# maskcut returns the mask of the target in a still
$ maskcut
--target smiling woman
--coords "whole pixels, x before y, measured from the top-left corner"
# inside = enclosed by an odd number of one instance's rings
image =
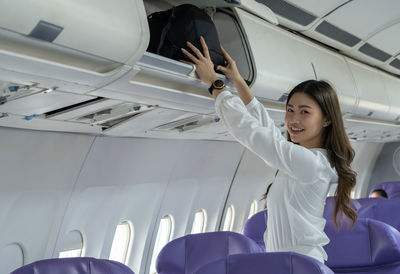
[[[270,196],[266,201],[268,210],[267,230],[263,233],[267,252],[292,251],[312,257],[322,262],[328,258],[323,246],[330,242],[324,231],[325,220],[322,216],[325,198],[332,183],[339,182],[335,197],[336,201],[334,219],[337,228],[336,216],[339,212],[343,213],[355,223],[358,214],[350,207],[351,198],[350,194],[355,184],[355,174],[350,168],[350,164],[355,156],[345,132],[337,95],[330,85],[323,81],[310,80],[300,83],[290,93],[287,100],[285,121],[288,129],[288,141],[284,138],[262,105],[255,97],[241,76],[234,61],[224,49],[223,51],[227,63],[225,67],[217,67],[235,86],[240,98],[231,94],[224,85],[216,84],[222,81],[215,73],[205,40],[201,38],[203,53],[189,42],[188,45],[196,56],[183,49],[183,53],[195,64],[196,72],[201,80],[207,85],[216,102],[215,109],[230,133],[243,145],[263,159],[268,165],[281,171],[272,187],[268,187],[265,197]]]
[[[308,148],[317,148],[323,146],[322,141],[325,127],[327,127],[330,123],[323,114],[321,109],[315,101],[310,96],[303,93],[297,93],[292,96],[287,106],[285,118],[285,122],[287,127],[290,138],[293,142]]]

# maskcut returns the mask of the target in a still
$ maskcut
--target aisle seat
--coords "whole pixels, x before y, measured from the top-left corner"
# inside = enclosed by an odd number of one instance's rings
[[[328,255],[328,260],[325,264],[329,267],[336,273],[344,273],[353,274],[368,273],[383,274],[400,273],[400,232],[391,226],[376,220],[359,218],[354,228],[349,228],[345,221],[338,232],[332,221],[328,221],[324,230],[331,241],[324,248]]]
[[[317,260],[313,258],[292,252],[275,252],[273,253],[244,254],[230,255],[227,259],[223,259],[204,266],[193,274],[245,274],[249,273],[254,274],[335,274],[329,268]]]
[[[253,240],[235,232],[211,232],[207,233],[191,234],[176,239],[165,245],[158,255],[156,265],[157,273],[162,274],[178,274],[193,273],[203,266],[211,262],[227,258],[230,255],[236,254],[257,253],[263,252],[262,250]]]
[[[84,274],[134,274],[134,272],[127,266],[118,262],[109,260],[102,259],[98,259],[86,257],[80,257],[78,258],[60,258],[41,260],[24,266],[10,273],[11,274],[71,274],[75,273]]]
[[[384,199],[374,198],[375,202],[367,206],[360,208],[358,215],[359,218],[368,218],[380,221],[390,225],[400,231],[400,200],[392,199]]]
[[[266,209],[255,214],[250,218],[246,221],[245,226],[244,224],[243,235],[244,235],[250,238],[256,242],[265,253],[265,246],[263,237],[267,226],[267,221],[268,217]]]

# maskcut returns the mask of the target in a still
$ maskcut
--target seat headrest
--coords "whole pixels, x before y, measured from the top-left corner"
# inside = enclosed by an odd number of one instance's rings
[[[395,199],[384,199],[374,198],[375,202],[367,206],[363,207],[359,210],[358,214],[360,218],[368,218],[377,220],[388,224],[392,226],[398,230],[400,230],[400,213],[399,215],[400,207],[400,201]]]
[[[267,211],[263,210],[255,214],[249,219],[245,223],[243,231],[243,235],[244,235],[252,239],[265,251],[265,247],[264,238],[263,240],[264,233],[267,227]]]
[[[308,256],[292,252],[275,252],[273,253],[243,254],[233,255],[229,256],[227,260],[222,260],[211,263],[199,269],[195,274],[212,274],[216,273],[239,274],[247,273],[256,274],[272,273],[277,274],[304,274],[302,273],[335,274],[329,268],[317,260]]]
[[[224,259],[233,254],[262,252],[261,248],[252,240],[240,234],[233,232],[208,232],[210,233],[191,234],[174,240],[167,244],[160,252],[157,259],[156,266],[158,273],[192,273],[202,266],[216,260]]]
[[[389,199],[400,199],[400,192],[396,193],[390,196]]]
[[[79,258],[64,258],[50,259],[38,261],[24,266],[10,273],[11,274],[55,274],[53,273],[62,274],[69,274],[73,273],[86,274],[134,274],[134,272],[127,266],[118,262],[103,259],[99,259],[84,257]]]
[[[327,197],[324,210],[323,217],[328,221],[333,221],[335,205],[335,201],[333,196],[329,196],[331,197]],[[357,211],[357,212],[367,205],[374,204],[377,200],[381,200],[380,199],[372,198],[362,198],[358,199],[354,199],[351,205],[353,209]],[[341,220],[345,221],[346,217],[343,215]]]
[[[373,188],[370,192],[370,194],[374,191],[380,189],[384,190],[387,193],[388,197],[388,198],[392,198],[393,195],[400,193],[400,181],[394,181],[390,182],[385,182],[378,185]]]
[[[376,220],[359,218],[353,228],[347,226],[344,221],[338,233],[332,221],[327,221],[325,231],[331,242],[324,248],[328,255],[327,265],[332,268],[361,267],[373,266],[389,264],[400,260],[400,232],[395,229],[391,226]]]

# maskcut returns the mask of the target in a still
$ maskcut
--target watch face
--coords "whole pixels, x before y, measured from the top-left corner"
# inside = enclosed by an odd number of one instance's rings
[[[219,80],[214,81],[214,82],[213,84],[216,89],[222,89],[225,85],[224,81],[219,79]]]

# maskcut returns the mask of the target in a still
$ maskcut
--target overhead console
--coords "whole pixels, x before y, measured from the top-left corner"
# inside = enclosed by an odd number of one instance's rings
[[[47,0],[33,4],[30,0],[8,1],[0,11],[0,83],[6,83],[0,96],[0,115],[9,115],[0,119],[0,126],[12,126],[14,122],[19,127],[51,130],[81,132],[119,136],[132,136],[166,138],[190,138],[230,140],[226,131],[215,115],[214,102],[206,87],[196,76],[193,66],[155,54],[146,52],[150,36],[146,15],[182,4],[191,3],[207,9],[215,24],[222,45],[234,58],[241,73],[258,99],[270,110],[271,115],[283,132],[284,105],[290,90],[300,82],[311,79],[328,81],[337,91],[344,117],[363,119],[363,123],[375,122],[390,123],[391,130],[397,130],[400,120],[400,80],[340,54],[322,45],[279,27],[273,13],[264,5],[247,0],[241,1],[210,0],[206,1],[184,0],[120,0],[117,5],[108,1],[77,1]],[[14,22],[11,14],[22,13],[20,21]],[[365,132],[354,132],[355,138],[364,138]],[[234,92],[234,87],[227,80],[228,88]],[[381,130],[376,136],[388,133]],[[14,85],[18,86],[19,91],[12,90]],[[354,125],[360,121],[352,120]]]

